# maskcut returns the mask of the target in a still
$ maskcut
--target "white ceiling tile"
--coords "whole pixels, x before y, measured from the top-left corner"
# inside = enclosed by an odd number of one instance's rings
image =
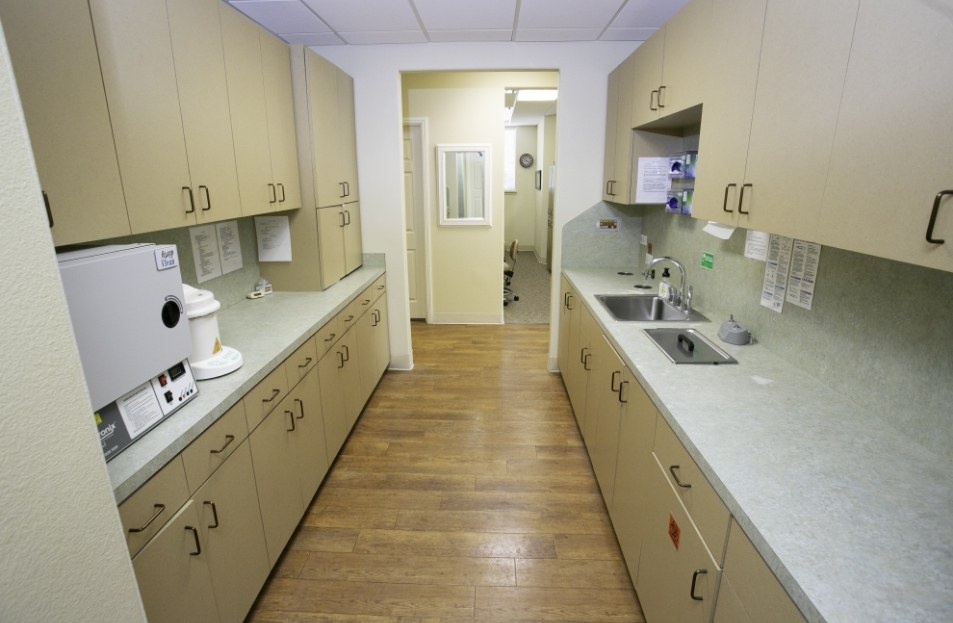
[[[402,31],[419,30],[420,26],[408,0],[302,0],[306,4],[337,32]]]
[[[489,42],[510,41],[512,37],[512,27],[504,30],[428,30],[428,32],[431,42]]]
[[[686,4],[689,0],[667,0],[661,2],[657,0],[629,0],[616,19],[612,24],[612,28],[657,28],[666,22]]]
[[[418,29],[409,31],[375,31],[341,32],[339,33],[341,37],[346,43],[353,44],[393,44],[416,43],[426,43],[427,39],[423,32]]]
[[[333,32],[325,33],[299,33],[281,34],[280,37],[289,44],[300,44],[308,46],[316,46],[343,45],[345,42]]]
[[[521,0],[518,26],[519,30],[530,29],[594,28],[601,32],[609,23],[622,5],[624,0],[588,0],[584,3],[577,0]]]
[[[610,27],[601,35],[600,40],[607,41],[646,41],[653,33],[657,31],[657,28],[620,28]]]
[[[514,37],[514,41],[543,42],[576,41],[592,41],[597,39],[602,31],[602,28],[550,28],[528,29],[520,28]]]
[[[413,0],[426,30],[482,30],[507,29],[512,30],[516,15],[516,0],[482,0],[478,2],[473,0]]]
[[[323,22],[311,11],[297,0],[276,0],[270,1],[255,0],[251,1],[236,1],[230,2],[233,6],[269,30],[274,33],[311,33],[330,32],[328,25]]]

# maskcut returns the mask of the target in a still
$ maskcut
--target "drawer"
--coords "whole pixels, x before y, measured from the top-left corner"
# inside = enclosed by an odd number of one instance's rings
[[[286,359],[283,365],[285,372],[289,389],[294,387],[317,363],[318,357],[314,339],[312,336],[291,355]]]
[[[722,563],[728,531],[730,515],[729,511],[663,417],[659,417],[656,433],[654,452],[676,492],[697,526],[700,533],[718,563]]]
[[[338,315],[341,324],[342,334],[347,331],[356,323],[360,316],[361,312],[367,306],[362,306],[361,303],[364,299],[359,296],[348,304]]]
[[[365,290],[365,294],[371,296],[374,301],[386,292],[386,275],[382,275],[377,279]]]
[[[279,365],[253,389],[247,393],[243,400],[245,413],[249,432],[254,430],[264,418],[281,400],[288,392],[287,379],[283,365]]]
[[[248,433],[247,423],[243,403],[239,402],[223,415],[182,452],[182,457],[190,493],[194,493],[245,439]]]
[[[341,327],[342,323],[340,314],[338,314],[318,330],[314,337],[316,349],[319,358],[323,356],[334,344],[341,336],[343,332]]]
[[[118,507],[130,555],[135,556],[169,519],[171,519],[188,499],[189,493],[183,463],[180,456],[176,456]]]

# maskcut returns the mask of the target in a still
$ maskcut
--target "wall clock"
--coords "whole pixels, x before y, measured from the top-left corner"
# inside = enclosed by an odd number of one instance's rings
[[[520,165],[524,168],[528,168],[532,166],[534,162],[534,157],[528,153],[524,153],[519,157],[519,161]]]

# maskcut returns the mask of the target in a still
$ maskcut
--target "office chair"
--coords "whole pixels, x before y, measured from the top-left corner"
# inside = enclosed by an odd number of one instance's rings
[[[504,278],[504,288],[503,305],[507,305],[512,301],[519,301],[519,296],[514,293],[510,287],[517,259],[518,249],[518,240],[514,239],[509,248],[509,261],[504,261],[504,268],[503,272]]]

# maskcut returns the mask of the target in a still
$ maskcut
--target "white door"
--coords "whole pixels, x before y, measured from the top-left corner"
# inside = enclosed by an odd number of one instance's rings
[[[427,262],[424,242],[423,173],[422,131],[420,124],[405,124],[403,145],[404,163],[404,205],[405,211],[409,301],[411,318],[427,318],[426,267]]]

